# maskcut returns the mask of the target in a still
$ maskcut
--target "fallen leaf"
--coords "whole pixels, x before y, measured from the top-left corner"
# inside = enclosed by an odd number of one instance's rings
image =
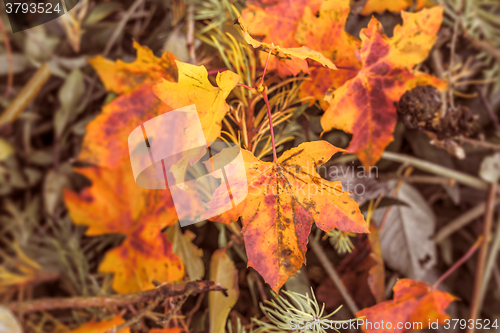
[[[103,261],[98,268],[102,272],[114,273],[113,282],[113,288],[120,293],[130,293],[153,288],[151,281],[155,279],[162,283],[182,280],[184,273],[184,266],[178,257],[172,252],[172,245],[161,231],[163,227],[177,223],[177,218],[169,190],[148,190],[140,188],[135,184],[130,164],[125,162],[120,168],[108,169],[101,167],[93,167],[76,169],[92,181],[92,185],[78,193],[65,189],[64,194],[65,202],[74,223],[89,226],[85,234],[92,236],[108,233],[120,233],[127,236],[120,246],[107,252]]]
[[[322,101],[327,91],[331,88],[337,88],[341,86],[348,80],[356,75],[361,66],[360,62],[356,57],[355,52],[358,48],[360,44],[359,40],[349,34],[344,30],[346,21],[350,11],[350,0],[325,0],[321,5],[318,17],[314,10],[309,7],[305,7],[303,17],[298,21],[297,30],[295,34],[295,41],[301,45],[306,45],[311,48],[322,53],[325,57],[332,60],[339,68],[336,72],[320,67],[310,67],[311,80],[304,81],[301,86],[300,96],[305,97],[312,96],[321,103],[322,107],[326,110],[328,103]]]
[[[393,289],[394,293],[394,299],[380,303],[372,307],[364,309],[356,313],[357,317],[364,317],[363,331],[370,333],[380,333],[389,332],[398,333],[422,329],[427,327],[429,322],[434,322],[438,320],[440,324],[450,317],[444,311],[452,301],[456,300],[456,297],[448,293],[434,289],[424,282],[416,281],[408,279],[399,279]],[[410,328],[416,323],[421,323],[418,329],[398,328],[398,323],[408,324]],[[378,330],[373,324],[378,323]],[[379,323],[384,322],[383,329]],[[371,322],[371,327],[367,322]]]
[[[313,222],[324,231],[329,232],[335,228],[345,231],[359,233],[366,232],[366,224],[356,202],[349,197],[349,193],[342,191],[340,182],[330,182],[321,178],[315,170],[330,159],[332,155],[344,150],[333,146],[325,141],[316,141],[302,144],[283,153],[276,163],[264,162],[258,159],[249,152],[242,150],[246,168],[249,192],[247,198],[233,209],[213,219],[218,222],[229,223],[241,216],[243,225],[242,230],[248,257],[248,266],[254,267],[275,292],[305,263],[305,256],[310,229]],[[224,189],[218,188],[213,197],[217,197],[219,189],[223,196]]]
[[[419,192],[409,184],[403,183],[399,189],[396,198],[397,199],[406,203],[406,205],[391,206],[385,225],[380,235],[380,244],[384,260],[387,266],[413,279],[419,279],[423,278],[427,271],[433,267],[437,261],[436,245],[431,239],[435,230],[436,218],[431,208]],[[375,223],[380,223],[385,213],[386,207],[375,211],[372,218]],[[392,189],[396,186],[397,181],[390,181],[387,186]]]
[[[225,100],[240,79],[238,75],[230,71],[225,71],[217,74],[216,80],[218,87],[214,87],[208,79],[208,73],[205,67],[188,64],[175,61],[178,68],[178,82],[170,82],[165,80],[161,83],[153,87],[154,93],[165,103],[171,107],[171,109],[175,109],[195,104],[201,123],[205,138],[208,143],[214,142],[220,134],[222,120],[229,110],[229,107]]]
[[[362,41],[358,56],[361,60],[362,68],[355,77],[349,80],[339,88],[328,94],[324,99],[330,104],[321,119],[321,125],[325,132],[335,128],[343,130],[344,132],[353,133],[353,137],[347,150],[356,154],[365,167],[373,166],[379,159],[385,148],[392,140],[397,117],[395,107],[393,103],[399,99],[405,91],[413,88],[418,85],[431,84],[442,90],[446,88],[446,83],[433,76],[418,72],[411,72],[412,67],[426,58],[437,37],[437,33],[442,19],[443,7],[436,7],[429,9],[425,9],[417,13],[402,12],[403,24],[395,27],[393,37],[389,38],[382,32],[382,25],[373,17],[370,21],[368,27],[359,32]]]
[[[92,236],[108,233],[119,233],[127,235],[140,224],[160,229],[177,222],[174,205],[168,190],[149,190],[140,188],[135,184],[130,164],[124,163],[120,168],[110,169],[97,167],[81,168],[75,170],[92,181],[92,185],[84,189],[78,194],[68,189],[64,189],[64,198],[72,220],[76,224],[89,226],[85,235]]]
[[[169,52],[166,52],[158,59],[149,48],[141,45],[134,41],[133,46],[137,51],[137,57],[135,61],[131,63],[127,63],[120,60],[114,62],[101,56],[89,59],[89,62],[98,73],[105,86],[106,90],[114,92],[118,94],[127,94],[139,88],[144,84],[151,85],[162,82],[162,79],[171,81],[175,81],[177,77],[177,70],[175,63],[176,57]]]
[[[189,276],[190,280],[199,280],[204,277],[205,273],[203,258],[203,250],[194,245],[192,242],[196,236],[194,233],[187,229],[183,234],[180,227],[176,222],[176,224],[168,228],[166,232],[168,239],[173,245],[173,252],[180,257],[185,266],[185,270]]]
[[[86,126],[86,133],[78,160],[112,169],[125,163],[130,164],[128,141],[129,134],[136,128],[150,119],[172,110],[172,109],[155,96],[150,85],[145,85],[131,93],[117,98],[102,108],[102,112],[91,122]]]
[[[172,249],[172,245],[165,235],[161,230],[140,225],[132,232],[127,237],[120,246],[106,252],[104,259],[99,266],[99,271],[106,273],[113,273],[113,281],[112,285],[114,290],[122,294],[132,293],[152,289],[156,286],[151,282],[155,280],[161,283],[182,281],[184,274],[184,266],[182,262]]]
[[[282,66],[297,66],[296,70],[300,71],[304,69],[302,66],[305,59],[311,59],[316,61],[330,69],[337,69],[331,60],[328,59],[319,52],[312,50],[308,47],[304,46],[296,48],[283,48],[277,45],[260,42],[253,38],[241,22],[241,17],[237,21],[242,30],[245,41],[253,47],[266,52],[270,52],[280,61],[286,61]],[[309,7],[305,8],[309,10]],[[307,72],[307,65],[306,70]]]
[[[218,283],[227,289],[228,297],[219,292],[215,293],[213,292],[209,294],[209,333],[224,333],[225,331],[226,323],[229,313],[239,297],[238,272],[233,261],[229,256],[226,249],[219,249],[214,252],[211,259],[210,268],[210,280]]]
[[[122,324],[126,321],[118,315],[111,320],[103,321],[92,321],[85,324],[74,330],[64,333],[103,333],[107,331],[115,328],[121,324]],[[126,328],[116,332],[119,333],[130,333],[130,328]]]
[[[248,4],[246,9],[242,11],[242,18],[241,22],[256,36],[264,36],[262,42],[268,44],[275,43],[280,46],[290,48],[303,46],[294,41],[294,34],[296,30],[298,21],[303,15],[305,6],[309,6],[313,12],[317,11],[321,4],[321,0],[287,0],[274,2],[255,1]],[[275,58],[271,58],[268,65],[268,70],[277,70],[280,76],[297,75],[301,70],[307,72],[308,67],[306,61],[302,61],[300,65],[296,63],[289,66],[286,61],[280,61]],[[266,62],[267,54],[261,52],[260,59],[262,64]]]
[[[406,9],[415,4],[415,10],[422,9],[424,6],[429,4],[429,0],[393,0],[389,1],[385,0],[368,0],[360,13],[360,14],[365,15],[369,15],[375,12],[381,13],[387,10],[398,13],[405,9]]]

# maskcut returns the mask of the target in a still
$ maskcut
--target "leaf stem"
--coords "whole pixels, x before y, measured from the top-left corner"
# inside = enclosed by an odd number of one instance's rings
[[[268,112],[269,123],[270,129],[271,137],[273,152],[274,163],[277,163],[277,156],[275,142],[273,125],[272,120],[271,109],[269,103],[267,94],[266,89],[262,92],[262,95],[266,104]]]
[[[266,72],[267,68],[271,53],[271,50],[268,54],[268,56],[266,60],[265,66],[264,67],[262,76],[260,82],[258,86],[262,86]]]
[[[342,280],[334,268],[320,244],[316,241],[311,234],[309,237],[309,243],[312,249],[332,280],[335,284],[340,292],[346,303],[351,312],[355,315],[359,310],[354,300],[349,293]]]
[[[433,289],[437,289],[438,286],[466,261],[472,256],[479,247],[483,241],[483,237],[481,236],[480,236],[470,249],[469,249],[465,255],[464,255],[454,264],[436,281],[432,287]]]
[[[491,183],[489,189],[487,203],[484,217],[483,234],[484,241],[481,247],[478,258],[478,264],[477,262],[473,294],[470,309],[469,319],[476,320],[480,312],[482,303],[481,292],[483,280],[483,275],[488,252],[488,247],[491,230],[493,222],[493,217],[495,204],[494,203],[498,186],[498,183]],[[467,328],[467,333],[474,333],[475,328]]]

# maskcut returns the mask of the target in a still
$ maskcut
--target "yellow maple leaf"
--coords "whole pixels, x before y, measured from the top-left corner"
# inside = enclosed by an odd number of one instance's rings
[[[208,79],[208,72],[204,66],[197,66],[177,61],[175,61],[178,69],[178,82],[170,82],[165,80],[161,83],[154,86],[153,90],[156,95],[160,99],[173,109],[184,107],[190,105],[195,104],[201,123],[204,134],[207,142],[214,142],[220,134],[222,120],[229,110],[229,107],[225,100],[240,79],[238,75],[230,71],[225,71],[217,74],[216,80],[218,87],[214,87]]]

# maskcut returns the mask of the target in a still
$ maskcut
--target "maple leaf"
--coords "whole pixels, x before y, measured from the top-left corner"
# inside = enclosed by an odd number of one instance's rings
[[[281,61],[286,60],[285,66],[295,66],[306,72],[307,72],[307,65],[305,69],[300,67],[305,63],[303,61],[308,58],[314,60],[331,69],[337,69],[333,62],[324,56],[319,52],[312,50],[305,46],[297,48],[283,48],[277,45],[260,42],[253,38],[241,22],[241,17],[239,17],[238,22],[242,30],[245,41],[253,47],[263,51],[270,52]],[[307,10],[310,7],[306,7]]]
[[[176,57],[169,52],[165,52],[160,58],[155,57],[152,51],[148,48],[134,41],[133,45],[137,52],[137,57],[135,61],[131,63],[126,63],[120,60],[114,62],[101,56],[89,59],[89,62],[98,73],[105,86],[106,90],[121,94],[129,93],[137,89],[144,84],[152,85],[161,82],[163,79],[171,81],[175,81],[177,76],[177,72],[175,64]]]
[[[428,0],[393,0],[389,1],[385,0],[368,0],[360,13],[360,14],[365,15],[369,15],[375,12],[381,13],[387,10],[394,12],[399,12],[415,4],[415,10],[422,9],[428,2]]]
[[[76,170],[92,181],[92,185],[78,193],[65,189],[64,194],[65,202],[74,223],[89,226],[85,234],[92,236],[108,233],[120,233],[126,235],[124,242],[118,247],[107,252],[103,261],[98,268],[102,272],[114,273],[113,282],[113,288],[120,293],[130,293],[152,288],[151,281],[155,279],[161,282],[180,281],[184,275],[184,267],[181,261],[172,251],[172,245],[160,230],[167,225],[171,225],[177,222],[177,216],[169,190],[148,190],[140,188],[135,184],[130,163],[124,163],[119,167],[109,169],[101,167],[80,168]]]
[[[122,294],[137,292],[154,288],[153,280],[164,282],[182,281],[185,272],[183,264],[179,258],[173,251],[171,243],[160,229],[154,228],[148,228],[144,225],[140,225],[130,233],[121,245],[107,252],[103,260],[99,266],[99,271],[106,273],[113,273],[113,281],[112,285],[113,289]]]
[[[329,232],[335,228],[346,231],[359,233],[366,232],[366,224],[356,202],[350,198],[348,192],[343,192],[340,181],[330,182],[321,178],[315,170],[330,159],[332,155],[344,150],[333,146],[325,141],[316,141],[302,144],[283,153],[276,163],[261,161],[246,150],[242,150],[246,168],[249,192],[247,198],[233,209],[212,219],[219,222],[229,223],[241,216],[243,226],[242,230],[248,257],[248,266],[254,267],[275,292],[305,263],[305,256],[310,229],[313,222],[324,231]],[[214,198],[223,193],[225,189],[220,187],[215,191]]]
[[[424,282],[416,281],[409,279],[399,279],[393,289],[394,293],[394,299],[380,303],[372,307],[361,310],[356,314],[358,318],[364,316],[363,332],[374,333],[392,332],[397,333],[414,330],[406,328],[398,328],[397,323],[413,323],[423,323],[418,329],[426,328],[429,322],[434,322],[437,320],[441,323],[450,317],[444,311],[452,301],[456,300],[456,297],[448,293],[434,289]],[[377,323],[381,323],[383,319],[385,327],[376,329],[369,325],[365,322]],[[391,324],[391,329],[388,328]]]
[[[331,87],[337,88],[343,85],[346,81],[355,76],[360,67],[360,61],[356,58],[355,53],[360,44],[359,40],[347,33],[344,29],[346,21],[350,11],[350,0],[324,0],[319,10],[319,16],[317,16],[314,10],[309,6],[305,7],[303,17],[298,21],[297,30],[295,34],[295,41],[302,45],[306,45],[311,48],[322,53],[325,57],[332,60],[340,69],[336,71],[332,71],[322,67],[310,67],[310,72],[311,80],[304,81],[301,86],[300,97],[307,97],[312,96],[321,103],[323,108],[326,110],[328,104],[323,101],[325,94]]]
[[[111,320],[103,321],[94,321],[88,322],[74,330],[64,332],[66,333],[102,333],[115,328],[121,324],[122,324],[126,321],[118,315]],[[130,333],[130,328],[126,328],[116,332],[118,333]]]
[[[430,84],[441,90],[446,88],[446,83],[432,76],[418,72],[411,72],[412,67],[426,58],[437,37],[442,18],[443,7],[436,7],[429,9],[425,9],[417,13],[402,12],[403,24],[395,27],[393,37],[388,39],[383,32],[381,23],[372,17],[367,28],[360,31],[361,45],[359,52],[362,67],[355,77],[349,80],[342,86],[326,96],[325,100],[330,104],[321,119],[321,124],[324,132],[337,128],[349,133],[353,133],[353,137],[347,150],[356,154],[366,167],[374,165],[379,159],[385,148],[393,139],[392,135],[397,118],[395,106],[392,104],[399,99],[405,91],[413,88],[418,85]]]
[[[121,167],[110,169],[99,167],[80,168],[74,170],[86,177],[92,182],[91,186],[83,189],[79,194],[64,188],[65,202],[74,223],[88,226],[86,235],[91,236],[100,235],[106,233],[119,233],[127,235],[140,224],[144,225],[153,226],[160,229],[166,226],[174,224],[177,220],[172,199],[168,190],[156,190],[142,189],[135,184],[130,163],[124,163]]]
[[[117,98],[102,108],[102,112],[91,122],[86,127],[86,133],[78,160],[109,168],[117,167],[124,163],[130,164],[128,141],[129,134],[136,128],[150,119],[172,110],[172,109],[155,96],[150,85],[144,85],[129,94],[121,96]]]
[[[214,87],[208,79],[208,72],[204,66],[197,66],[176,61],[175,62],[178,68],[178,82],[171,82],[165,81],[153,87],[154,93],[165,103],[173,109],[195,104],[207,142],[214,142],[220,134],[222,124],[222,120],[229,110],[229,107],[225,100],[240,79],[238,75],[230,71],[226,71],[217,74],[216,80],[218,87]]]
[[[322,0],[285,0],[283,1],[262,2],[259,6],[257,2],[249,3],[246,9],[242,11],[242,15],[241,22],[255,35],[260,36],[264,36],[262,42],[268,44],[275,43],[283,47],[293,48],[303,46],[294,41],[294,33],[296,30],[298,20],[302,17],[305,7],[309,6],[313,12],[317,11],[321,4]],[[306,61],[301,61],[301,64],[293,63],[291,65],[284,61],[280,61],[275,58],[271,58],[268,64],[267,70],[277,70],[280,76],[297,75],[301,70],[307,72],[308,67]],[[260,54],[261,63],[265,63],[267,55],[263,53]]]

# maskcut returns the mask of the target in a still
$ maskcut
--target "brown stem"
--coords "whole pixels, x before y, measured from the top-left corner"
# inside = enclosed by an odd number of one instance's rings
[[[194,13],[194,4],[190,4],[188,5],[187,14],[187,45],[189,52],[190,57],[190,61],[192,64],[196,64],[196,56],[195,52],[194,35],[195,28]]]
[[[351,312],[355,315],[359,310],[354,300],[349,293],[342,280],[334,268],[320,244],[316,241],[311,234],[309,237],[309,243],[312,249],[328,274],[337,287],[342,296]]]
[[[457,269],[474,254],[481,244],[483,240],[483,236],[480,236],[470,249],[467,252],[464,256],[463,256],[454,264],[435,282],[433,286],[433,289],[437,289],[438,286]]]
[[[277,156],[275,142],[273,125],[272,120],[271,109],[269,103],[267,93],[265,89],[262,93],[267,109],[268,113],[269,122],[271,137],[273,152],[274,163],[277,163]]]
[[[476,270],[473,293],[470,310],[469,319],[476,320],[480,312],[482,303],[481,297],[481,293],[483,278],[483,276],[488,250],[489,239],[493,222],[493,216],[495,204],[494,205],[498,184],[496,183],[492,183],[489,188],[488,196],[484,218],[483,231],[483,235],[484,241],[480,249]],[[475,328],[467,328],[467,333],[474,333]]]
[[[456,139],[466,143],[467,143],[473,146],[477,146],[489,149],[496,150],[500,150],[500,145],[484,141],[477,140],[465,137],[464,138],[463,136]]]
[[[158,298],[165,298],[183,295],[187,293],[194,294],[211,291],[222,291],[227,297],[227,290],[217,283],[210,281],[203,281],[194,281],[178,284],[170,284],[162,285],[154,289],[130,294],[89,297],[59,298],[54,298],[38,299],[26,302],[13,302],[5,305],[12,311],[26,313],[32,312],[71,308],[72,309],[80,309],[90,307],[117,306],[126,306],[130,304],[141,303],[149,301]]]

